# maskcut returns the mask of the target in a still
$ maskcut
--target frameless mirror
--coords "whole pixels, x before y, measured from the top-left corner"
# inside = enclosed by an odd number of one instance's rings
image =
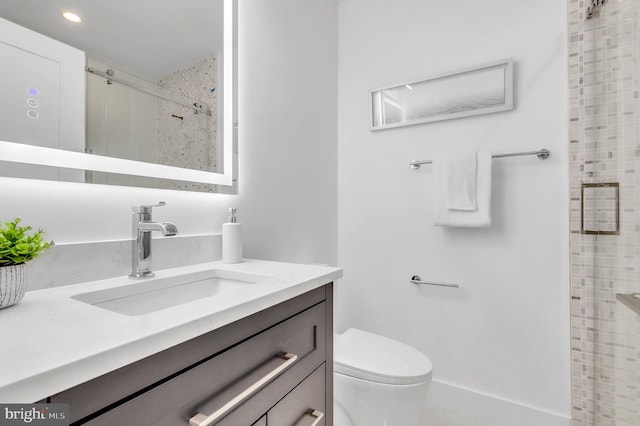
[[[0,61],[3,65],[0,92],[0,176],[53,179],[81,182],[206,191],[227,191],[233,183],[234,143],[236,112],[236,52],[237,17],[234,0],[191,0],[180,4],[167,0],[111,0],[107,2],[19,0],[2,0],[0,6]],[[66,10],[77,14],[83,22],[75,23],[61,19]]]

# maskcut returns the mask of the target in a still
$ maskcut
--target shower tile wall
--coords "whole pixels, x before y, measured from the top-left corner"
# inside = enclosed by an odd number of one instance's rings
[[[585,12],[590,3],[584,0],[569,0],[569,64],[570,118],[569,128],[571,212],[572,417],[574,426],[625,426],[640,425],[640,317],[617,301],[616,293],[640,292],[640,26],[640,0],[610,0],[597,18],[585,22]],[[620,235],[581,235],[581,183],[620,182]],[[616,204],[611,195],[611,190],[597,191],[589,213],[595,224],[610,227],[616,216]]]
[[[158,124],[159,162],[162,164],[204,171],[216,171],[216,149],[212,147],[217,139],[217,94],[216,61],[215,57],[210,57],[184,69],[179,70],[158,81],[159,85],[179,94],[187,99],[196,100],[210,109],[212,115],[196,114],[192,109],[160,99],[158,103]],[[172,181],[166,185],[173,189],[209,191],[215,190],[215,186],[190,182]]]

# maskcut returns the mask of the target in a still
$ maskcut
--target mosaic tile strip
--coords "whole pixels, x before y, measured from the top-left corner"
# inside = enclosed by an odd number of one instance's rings
[[[640,426],[640,317],[615,300],[616,292],[640,292],[640,98],[640,0],[611,0],[600,11],[600,15],[586,22],[585,13],[591,1],[569,0],[569,152],[570,158],[571,308],[572,414],[573,426]],[[620,182],[620,236],[580,234],[581,198],[580,194],[582,183],[597,183]],[[590,200],[594,219],[610,225],[612,206],[610,193]]]

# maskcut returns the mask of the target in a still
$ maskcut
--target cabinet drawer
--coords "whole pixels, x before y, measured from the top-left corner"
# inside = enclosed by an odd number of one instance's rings
[[[291,363],[267,385],[254,393],[252,398],[242,405],[242,410],[232,411],[216,424],[251,425],[293,387],[325,361],[325,301],[239,344],[212,358],[197,364],[191,368],[142,394],[91,420],[87,424],[96,425],[134,424],[139,425],[188,425],[189,419],[198,413],[209,415],[273,370],[283,365],[284,361],[279,355],[286,353],[296,354],[297,359]]]
[[[267,426],[267,417],[266,415],[261,418],[251,426]]]
[[[267,413],[267,423],[270,425],[287,426],[291,425],[300,426],[325,426],[326,401],[325,400],[325,365],[323,364],[293,390]]]
[[[244,318],[218,329],[197,337],[74,387],[50,397],[49,403],[67,403],[70,407],[70,422],[74,423],[98,412],[105,411],[105,407],[115,406],[165,380],[176,375],[216,354],[221,353],[237,344],[327,299],[327,295],[331,296],[331,290],[327,291],[321,287]],[[331,320],[331,314],[326,319]]]

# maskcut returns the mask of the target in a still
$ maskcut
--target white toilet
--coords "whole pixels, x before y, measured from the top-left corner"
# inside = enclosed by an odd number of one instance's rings
[[[334,426],[419,426],[432,376],[432,363],[425,355],[410,346],[382,336],[351,328],[342,334],[334,334]]]

